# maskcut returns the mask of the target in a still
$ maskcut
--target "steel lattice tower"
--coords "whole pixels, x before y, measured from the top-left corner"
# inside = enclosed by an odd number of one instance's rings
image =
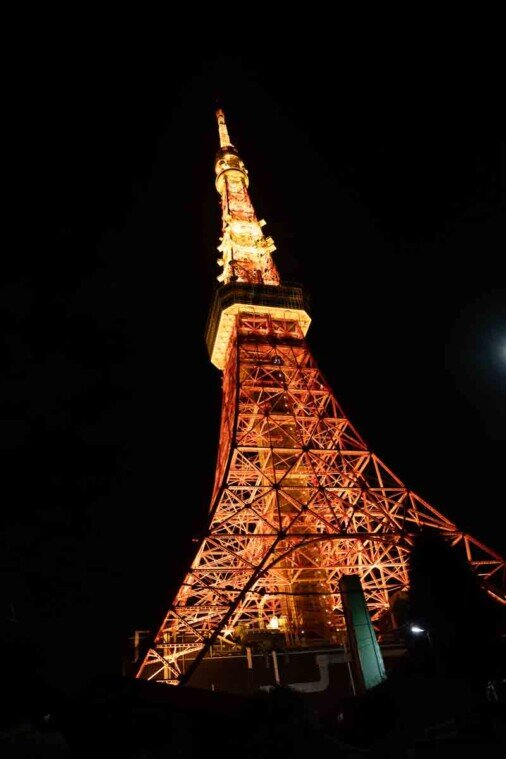
[[[338,581],[342,574],[359,574],[373,621],[389,611],[389,598],[408,586],[408,557],[415,533],[422,527],[437,529],[465,556],[491,595],[506,604],[504,559],[466,533],[404,485],[369,449],[344,414],[316,364],[304,337],[311,323],[301,287],[282,283],[271,256],[275,248],[272,239],[263,235],[264,222],[257,219],[248,192],[248,172],[230,140],[222,110],[217,111],[220,145],[215,164],[217,190],[221,197],[223,221],[219,265],[223,267],[209,318],[206,337],[211,360],[223,373],[223,403],[217,469],[207,529],[192,564],[136,676],[175,684],[187,682],[211,646],[236,650],[240,633],[278,629],[288,647],[308,647],[323,643],[338,644],[344,623]]]

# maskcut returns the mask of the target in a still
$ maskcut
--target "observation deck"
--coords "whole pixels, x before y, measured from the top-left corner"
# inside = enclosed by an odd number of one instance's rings
[[[298,322],[304,335],[308,332],[311,321],[307,299],[300,284],[289,283],[277,286],[269,285],[254,285],[236,282],[219,286],[215,291],[206,328],[206,343],[211,361],[219,370],[224,368],[228,345],[233,331],[236,315],[241,312],[269,314],[277,319],[294,320]]]

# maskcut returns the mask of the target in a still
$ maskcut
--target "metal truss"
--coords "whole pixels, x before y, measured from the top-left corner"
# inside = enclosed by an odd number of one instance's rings
[[[424,526],[441,532],[456,550],[463,551],[490,594],[505,604],[505,560],[463,531],[407,487],[371,452],[344,414],[313,359],[297,320],[276,318],[269,314],[247,313],[247,306],[236,318],[223,378],[223,404],[217,470],[207,531],[200,544],[194,560],[136,676],[176,684],[187,681],[203,657],[214,649],[236,651],[241,633],[253,635],[276,629],[290,648],[339,643],[344,621],[338,583],[342,574],[359,574],[372,618],[377,621],[388,611],[391,594],[408,588],[408,559],[414,536]]]

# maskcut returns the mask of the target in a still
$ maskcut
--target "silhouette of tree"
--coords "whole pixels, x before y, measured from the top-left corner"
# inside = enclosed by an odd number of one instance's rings
[[[414,650],[425,665],[431,664],[440,674],[457,675],[464,678],[471,687],[482,687],[493,674],[496,666],[499,615],[497,607],[482,588],[478,579],[467,562],[462,552],[455,550],[439,533],[424,531],[419,534],[412,550],[410,562],[410,580],[409,611],[412,623],[419,625],[425,632],[413,638]]]

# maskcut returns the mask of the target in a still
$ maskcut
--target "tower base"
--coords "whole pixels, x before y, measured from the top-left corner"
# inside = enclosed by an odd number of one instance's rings
[[[339,697],[345,698],[352,696],[357,686],[354,680],[350,665],[350,656],[342,646],[321,647],[296,649],[279,652],[221,655],[208,655],[200,663],[188,682],[191,687],[244,695],[260,691],[268,691],[277,685],[288,686],[303,694],[314,695],[316,701]],[[387,671],[395,667],[405,652],[405,648],[400,645],[384,645],[381,649]]]

